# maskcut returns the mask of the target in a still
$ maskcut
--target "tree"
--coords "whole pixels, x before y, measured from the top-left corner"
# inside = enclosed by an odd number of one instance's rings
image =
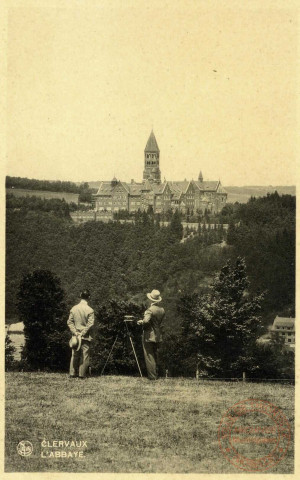
[[[90,191],[88,190],[82,190],[79,195],[78,201],[84,203],[91,203],[92,201],[92,195]]]
[[[179,240],[182,238],[183,232],[183,227],[181,221],[180,212],[176,209],[172,217],[170,224],[170,231],[172,235],[174,235],[175,238]]]
[[[18,307],[20,318],[24,323],[25,345],[22,355],[25,363],[30,369],[49,369],[56,370],[65,369],[68,362],[69,355],[68,338],[68,329],[66,323],[66,308],[64,302],[64,292],[61,287],[59,278],[50,271],[46,270],[37,270],[32,273],[24,276],[21,282],[18,293]]]
[[[8,334],[6,334],[5,339],[5,369],[8,370],[13,366],[15,362],[14,357],[15,350],[16,350]]]
[[[288,195],[280,195],[274,193],[261,198],[251,198],[247,204],[240,204],[230,222],[227,239],[227,243],[233,246],[232,250],[234,255],[239,255],[246,258],[249,277],[251,281],[252,289],[268,290],[265,296],[263,308],[265,312],[283,312],[294,307],[295,301],[295,225],[296,221],[295,208],[296,204],[295,197]]]
[[[189,320],[184,332],[185,337],[189,344],[188,348],[191,353],[189,360],[195,366],[198,362],[203,373],[215,376],[230,377],[241,376],[243,370],[251,372],[255,363],[253,352],[256,341],[262,329],[259,313],[261,307],[262,295],[252,298],[248,297],[247,289],[249,284],[246,274],[246,267],[243,259],[238,258],[233,265],[229,260],[214,281],[211,292],[205,295],[195,296],[186,308],[186,316]]]
[[[235,239],[236,229],[234,221],[231,218],[230,220],[227,233],[227,242],[230,246],[231,245],[234,243]]]

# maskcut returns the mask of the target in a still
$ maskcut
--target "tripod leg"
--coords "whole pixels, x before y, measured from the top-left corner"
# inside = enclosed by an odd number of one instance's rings
[[[103,373],[110,357],[112,353],[113,349],[118,338],[118,335],[117,335],[113,344],[110,351],[104,366],[101,372],[101,375],[103,375]]]
[[[143,377],[140,366],[138,360],[135,350],[133,342],[131,336],[129,335],[130,340],[133,351],[136,361],[139,371],[141,377]]]

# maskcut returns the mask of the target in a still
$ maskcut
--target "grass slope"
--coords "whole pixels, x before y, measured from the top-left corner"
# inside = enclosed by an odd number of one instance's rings
[[[69,379],[66,374],[24,373],[7,373],[6,382],[6,472],[29,471],[103,472],[234,473],[239,473],[221,454],[218,444],[217,432],[221,417],[232,404],[252,397],[269,401],[281,408],[293,427],[294,409],[294,387],[286,385],[200,382],[186,379],[162,379],[156,382],[150,382],[146,379],[127,377],[96,377],[85,380]],[[87,442],[83,458],[41,458],[41,444],[42,440],[81,440]],[[293,447],[291,442],[287,456],[269,472],[288,473],[293,472]],[[31,440],[34,450],[30,457],[20,457],[15,449],[21,440]]]
[[[8,194],[12,194],[17,197],[30,196],[35,196],[40,197],[46,199],[65,199],[66,202],[69,203],[73,202],[77,204],[78,200],[79,194],[67,192],[54,192],[50,191],[22,189],[14,188],[15,189],[10,188],[6,188],[6,193]]]

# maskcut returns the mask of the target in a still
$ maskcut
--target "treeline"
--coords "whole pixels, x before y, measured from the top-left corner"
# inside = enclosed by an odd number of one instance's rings
[[[53,181],[32,179],[20,177],[16,177],[6,176],[6,188],[16,188],[34,190],[41,190],[57,192],[78,193],[89,190],[89,186],[87,182],[84,182],[79,185],[73,182],[67,181]]]
[[[252,198],[245,204],[233,206],[229,220],[229,227],[227,239],[227,243],[233,247],[234,254],[245,257],[248,268],[248,273],[251,280],[251,291],[265,292],[264,309],[270,320],[275,313],[284,316],[295,316],[295,232],[296,210],[296,198],[289,195],[280,196],[277,192],[273,194],[269,194],[265,197],[256,199]],[[227,213],[231,206],[226,206]]]
[[[217,275],[209,292],[205,294],[186,294],[178,297],[177,304],[178,312],[184,316],[179,332],[175,333],[174,329],[163,334],[164,339],[160,354],[160,375],[164,376],[167,369],[170,376],[193,376],[197,375],[201,378],[241,378],[243,371],[251,378],[294,379],[294,352],[285,350],[282,338],[275,334],[269,344],[263,345],[256,341],[262,332],[261,309],[262,295],[252,296],[245,295],[249,283],[247,279],[245,261],[239,257],[234,263],[228,261]],[[18,291],[17,302],[20,319],[24,322],[25,344],[20,364],[14,365],[11,347],[7,337],[6,346],[6,368],[20,368],[28,370],[67,371],[70,357],[68,342],[70,335],[66,322],[68,311],[60,279],[49,271],[37,270],[30,274],[23,276]],[[102,303],[93,302],[95,313],[95,325],[91,331],[93,339],[92,370],[94,374],[101,374],[106,367],[105,373],[112,374],[138,375],[137,365],[130,343],[128,332],[134,342],[138,358],[145,373],[141,340],[141,329],[135,321],[142,317],[146,306],[135,302],[116,299]],[[124,321],[124,316],[130,314],[136,319],[128,325]],[[114,345],[113,355],[109,354]]]
[[[169,321],[173,328],[181,322],[176,311],[176,300],[179,294],[186,291],[199,291],[208,287],[210,279],[227,258],[227,250],[220,248],[212,236],[205,240],[199,236],[184,243],[179,243],[182,233],[182,226],[178,214],[174,215],[171,224],[167,227],[159,227],[152,217],[144,213],[137,217],[134,224],[91,222],[76,226],[63,218],[49,213],[31,210],[25,213],[8,208],[7,212],[6,299],[6,317],[16,317],[16,293],[23,274],[30,272],[37,268],[48,269],[60,276],[65,293],[68,306],[75,302],[81,289],[85,286],[93,292],[93,301],[100,303],[114,298],[139,301],[147,291],[157,288],[162,291],[170,314]]]
[[[44,199],[40,197],[34,196],[18,197],[11,194],[6,194],[6,205],[7,211],[19,211],[23,215],[29,212],[33,211],[37,211],[51,213],[59,217],[63,217],[71,220],[70,213],[72,211],[77,210],[78,206],[74,203],[69,204],[63,199]]]
[[[246,259],[251,293],[265,292],[262,308],[265,323],[271,323],[276,315],[294,316],[295,292],[295,197],[273,194],[261,199],[252,199],[245,205],[226,205],[223,210],[230,223],[227,240],[228,246],[220,245],[227,233],[221,229],[201,229],[184,243],[179,243],[182,233],[181,218],[178,212],[172,216],[171,226],[160,228],[158,218],[151,213],[136,213],[133,224],[91,222],[77,226],[68,220],[68,205],[64,201],[8,197],[7,206],[7,317],[14,317],[16,313],[15,303],[17,286],[23,274],[39,267],[53,270],[61,279],[69,302],[73,302],[83,285],[88,285],[94,293],[94,297],[98,302],[117,297],[127,300],[155,287],[161,289],[166,298],[167,306],[177,325],[182,321],[176,312],[176,300],[183,291],[200,292],[208,288],[214,274],[228,258],[234,259],[240,256]]]
[[[263,294],[255,295],[249,295],[249,288],[250,284],[246,271],[246,265],[244,259],[238,257],[234,262],[228,261],[217,275],[212,283],[210,291],[205,294],[188,294],[181,297],[178,302],[178,310],[182,317],[181,329],[178,335],[169,334],[162,348],[161,357],[165,367],[174,375],[193,376],[197,373],[198,377],[241,378],[244,371],[248,378],[256,379],[279,378],[294,379],[295,369],[295,362],[294,352],[285,348],[283,339],[278,332],[272,332],[270,342],[262,344],[257,340],[265,330],[262,319],[262,312]]]

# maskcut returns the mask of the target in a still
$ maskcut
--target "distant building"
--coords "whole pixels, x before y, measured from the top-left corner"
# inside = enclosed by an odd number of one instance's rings
[[[129,183],[121,182],[115,177],[110,181],[102,181],[97,192],[93,197],[93,201],[95,206],[95,210],[99,212],[107,212],[111,214],[121,210],[127,210],[132,213],[139,210],[143,211],[151,207],[155,213],[161,213],[177,209],[185,213],[205,213],[205,211],[215,213],[220,211],[226,203],[227,194],[221,185],[221,181],[204,181],[201,171],[197,181],[187,181],[169,182],[167,181],[161,182],[160,159],[160,151],[153,130],[151,132],[144,151],[144,163],[143,180],[140,184],[133,180]]]
[[[20,322],[6,326],[6,332],[8,335],[15,349],[14,355],[14,359],[17,360],[21,360],[21,353],[23,348],[25,344],[24,328],[24,324],[23,322]]]
[[[271,332],[278,332],[281,337],[284,337],[284,341],[286,346],[292,349],[295,349],[295,319],[293,318],[289,318],[276,316],[276,317],[271,328]]]

